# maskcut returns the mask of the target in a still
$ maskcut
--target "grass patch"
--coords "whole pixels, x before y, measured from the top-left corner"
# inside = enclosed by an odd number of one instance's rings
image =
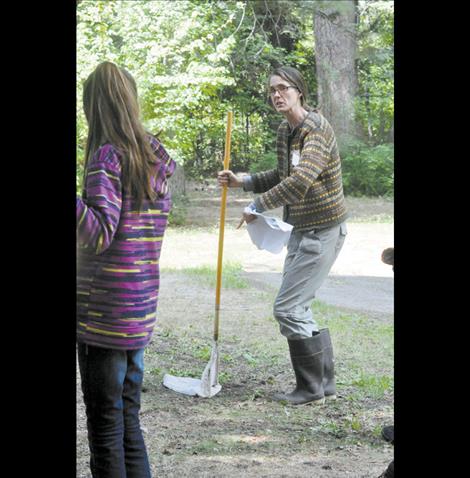
[[[204,225],[206,226],[189,225],[184,224],[174,227],[169,224],[165,233],[165,237],[179,237],[186,238],[190,239],[202,234],[207,235],[215,234],[218,235],[219,231],[219,225]],[[226,225],[225,230],[229,229],[231,225]]]
[[[394,383],[393,376],[393,359],[394,329],[393,324],[387,324],[358,313],[352,313],[315,301],[312,305],[314,316],[321,327],[329,327],[336,359],[335,368],[337,386],[344,389],[348,398],[351,402],[372,399],[377,400],[385,398],[389,393],[393,392]]]
[[[197,348],[193,354],[196,358],[201,359],[199,360],[209,361],[211,354],[212,347],[208,345],[202,345]]]
[[[352,386],[353,385],[360,388],[368,395],[374,398],[382,398],[387,391],[391,390],[392,386],[392,378],[389,376],[378,376],[361,373],[360,377],[352,382]]]
[[[222,267],[222,287],[229,289],[245,289],[249,287],[249,283],[242,275],[243,270],[241,264],[236,262],[225,262]],[[165,272],[179,272],[193,278],[203,284],[212,288],[216,288],[217,278],[217,272],[216,267],[212,266],[205,265],[201,266],[181,269],[164,269]]]
[[[200,378],[202,373],[202,369],[192,369],[174,368],[170,368],[168,372],[167,373],[176,377],[185,377],[196,378]]]
[[[362,216],[352,216],[348,221],[348,223],[357,223],[390,224],[394,224],[394,215],[385,213],[380,213],[372,215],[360,217]]]

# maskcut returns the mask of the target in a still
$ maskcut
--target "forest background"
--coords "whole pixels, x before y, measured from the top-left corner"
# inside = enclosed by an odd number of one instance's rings
[[[338,136],[343,164],[344,194],[352,196],[393,196],[393,131],[394,99],[393,82],[394,2],[370,0],[315,1],[311,0],[259,0],[225,1],[217,0],[77,1],[77,192],[82,186],[84,149],[87,131],[82,105],[82,86],[85,79],[101,61],[111,61],[131,71],[138,84],[143,119],[147,129],[157,135],[188,178],[198,180],[214,176],[222,166],[227,110],[234,113],[230,168],[236,172],[266,170],[276,166],[275,141],[276,129],[282,119],[269,104],[267,81],[272,69],[282,64],[298,68],[307,80],[310,93],[310,105],[318,107],[332,124]],[[346,117],[348,125],[340,123]]]

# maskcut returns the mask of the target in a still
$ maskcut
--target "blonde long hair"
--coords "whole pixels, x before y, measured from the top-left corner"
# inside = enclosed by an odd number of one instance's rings
[[[104,144],[109,143],[116,147],[122,158],[122,174],[123,186],[137,202],[140,208],[144,198],[156,199],[157,193],[152,187],[151,180],[156,171],[155,166],[158,161],[151,147],[147,133],[140,119],[140,113],[136,83],[130,73],[110,62],[103,62],[91,73],[84,83],[83,92],[83,103],[86,119],[89,127],[85,153],[85,176],[87,165],[98,148]]]

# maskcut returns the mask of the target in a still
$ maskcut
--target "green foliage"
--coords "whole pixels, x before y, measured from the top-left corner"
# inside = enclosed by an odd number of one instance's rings
[[[183,0],[171,3],[166,0],[142,1],[96,1],[81,1],[77,7],[77,191],[81,189],[81,175],[87,127],[82,108],[82,83],[100,62],[107,60],[115,62],[132,72],[138,83],[142,117],[147,128],[158,135],[177,162],[184,167],[188,177],[199,179],[212,175],[221,168],[223,161],[227,110],[234,112],[231,149],[231,170],[241,171],[269,169],[275,166],[275,132],[281,118],[268,103],[266,85],[269,73],[275,67],[283,64],[297,67],[305,76],[311,93],[310,104],[316,106],[315,51],[312,16],[316,2],[310,0],[222,1]],[[393,2],[373,1],[359,1],[358,60],[359,94],[357,100],[357,119],[370,146],[393,141]],[[174,224],[184,219],[176,217],[184,210],[177,206],[172,214]]]
[[[356,141],[348,145],[342,152],[342,166],[343,182],[345,194],[353,196],[393,196],[394,178],[394,148],[393,144],[384,144],[376,146],[369,146],[362,142]]]
[[[276,168],[277,164],[277,157],[276,152],[272,151],[273,152],[268,152],[262,155],[260,159],[253,162],[250,169],[253,172],[265,171]]]
[[[360,18],[358,33],[358,48],[359,52],[358,65],[358,76],[359,88],[356,105],[357,119],[370,143],[377,144],[393,141],[394,93],[394,59],[393,44],[394,40],[393,23],[393,2],[387,1],[378,1],[374,2],[361,2],[359,10]]]

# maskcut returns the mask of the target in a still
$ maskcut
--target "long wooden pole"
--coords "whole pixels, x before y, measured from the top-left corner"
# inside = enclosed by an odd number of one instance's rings
[[[225,216],[227,192],[227,186],[224,184],[222,191],[220,215],[219,237],[218,248],[217,276],[216,289],[215,315],[214,328],[214,339],[217,343],[219,330],[220,297],[222,277],[222,268],[223,246],[224,234]],[[227,114],[227,122],[224,159],[224,170],[229,169],[231,142],[231,134],[233,113],[230,110]]]

